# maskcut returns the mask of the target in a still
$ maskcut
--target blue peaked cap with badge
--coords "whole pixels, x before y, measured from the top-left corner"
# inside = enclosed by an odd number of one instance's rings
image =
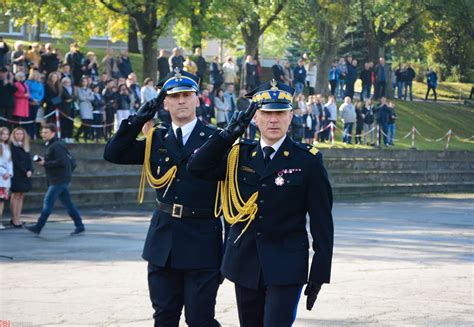
[[[199,78],[191,73],[185,71],[178,68],[174,68],[176,69],[166,75],[164,79],[159,82],[157,86],[161,88],[161,91],[165,91],[170,94],[181,92],[194,92],[199,93]]]
[[[295,90],[290,86],[272,79],[272,80],[262,84],[252,91],[244,96],[250,99],[258,104],[258,109],[264,111],[279,111],[292,110],[293,108],[292,103]]]

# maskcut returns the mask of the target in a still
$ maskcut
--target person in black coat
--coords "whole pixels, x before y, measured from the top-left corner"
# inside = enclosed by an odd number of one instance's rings
[[[197,95],[199,90],[197,77],[182,70],[168,74],[158,85],[162,87],[158,97],[145,103],[135,115],[122,122],[121,126],[105,147],[104,158],[110,162],[120,164],[143,164],[142,178],[146,178],[152,188],[156,189],[155,209],[150,225],[143,252],[143,257],[148,263],[148,282],[150,297],[154,310],[155,326],[178,326],[182,310],[184,305],[186,322],[189,326],[219,326],[214,317],[217,291],[221,279],[219,269],[221,263],[223,243],[221,220],[214,217],[214,203],[217,187],[216,181],[205,181],[189,174],[186,167],[190,155],[206,141],[215,129],[204,125],[196,116],[196,107],[199,102]],[[161,104],[171,114],[172,124],[168,126],[161,125],[146,132],[146,140],[136,140],[143,127],[153,118]],[[143,195],[146,180],[142,179],[139,195]]]
[[[169,62],[168,61],[168,57],[166,57],[166,52],[163,48],[162,50],[161,48],[159,56],[157,60],[157,67],[159,75],[158,80],[160,80],[164,78],[165,76],[169,74],[170,70]]]
[[[10,123],[8,121],[12,116],[13,111],[15,104],[14,95],[17,90],[12,73],[8,71],[5,67],[0,67],[0,127],[10,127]]]
[[[35,234],[39,234],[45,225],[49,216],[52,212],[55,203],[58,198],[67,209],[68,214],[74,222],[75,226],[75,230],[70,234],[71,236],[83,233],[85,230],[79,211],[73,202],[68,188],[72,178],[72,172],[74,167],[72,157],[65,146],[56,136],[56,125],[49,123],[44,125],[41,132],[41,136],[45,142],[45,157],[35,156],[34,159],[37,164],[45,168],[46,177],[48,188],[43,203],[43,207],[39,219],[35,225],[24,227],[29,231]]]
[[[284,72],[283,67],[280,63],[280,59],[278,58],[276,58],[275,63],[272,67],[273,78],[277,81],[283,83],[284,81]]]
[[[285,84],[274,82],[261,85],[248,95],[253,101],[247,110],[235,115],[224,130],[217,132],[197,151],[193,154],[188,164],[188,171],[196,176],[210,180],[228,181],[223,187],[220,202],[225,219],[230,225],[221,271],[224,276],[235,284],[240,326],[291,326],[295,319],[295,315],[303,285],[308,283],[305,292],[307,296],[307,309],[311,310],[323,283],[329,283],[333,248],[332,194],[327,174],[322,162],[322,155],[312,146],[295,142],[286,135],[292,116],[291,99],[295,90]],[[239,139],[253,116],[262,135],[259,141]],[[312,235],[314,253],[312,263],[309,269],[309,244],[306,219],[309,213],[309,228]],[[229,193],[235,196],[228,197]]]
[[[207,63],[205,59],[202,55],[202,50],[198,46],[195,50],[195,55],[194,53],[193,61],[195,61],[197,66],[197,70],[196,75],[198,76],[199,80],[199,86],[201,87],[206,73],[207,67]]]
[[[13,165],[13,176],[11,180],[11,191],[12,193],[10,201],[12,216],[11,224],[16,228],[23,227],[20,218],[22,210],[25,193],[30,192],[32,185],[33,163],[29,151],[29,139],[28,135],[24,129],[20,127],[16,127],[12,132],[10,137],[11,153]]]
[[[215,55],[213,63],[211,61],[209,73],[210,74],[209,79],[211,84],[213,84],[215,92],[217,93],[224,81],[222,67],[221,68],[220,57]]]

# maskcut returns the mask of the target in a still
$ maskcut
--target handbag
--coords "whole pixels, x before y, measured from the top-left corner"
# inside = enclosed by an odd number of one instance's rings
[[[51,101],[52,105],[56,106],[62,103],[62,99],[61,96],[56,96],[52,98]]]

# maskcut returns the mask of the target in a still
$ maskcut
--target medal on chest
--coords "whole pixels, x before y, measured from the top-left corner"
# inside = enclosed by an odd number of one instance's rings
[[[278,186],[283,186],[285,182],[285,179],[281,176],[283,175],[282,173],[278,173],[278,175],[275,179],[275,185]]]

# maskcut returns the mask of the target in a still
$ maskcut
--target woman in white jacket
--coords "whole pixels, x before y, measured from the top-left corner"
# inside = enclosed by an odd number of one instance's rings
[[[11,157],[11,153],[10,148],[8,142],[10,134],[9,129],[5,127],[1,127],[0,130],[0,229],[6,229],[1,222],[3,215],[4,206],[5,202],[9,200],[9,192],[11,185],[11,178],[13,175],[13,165]]]

